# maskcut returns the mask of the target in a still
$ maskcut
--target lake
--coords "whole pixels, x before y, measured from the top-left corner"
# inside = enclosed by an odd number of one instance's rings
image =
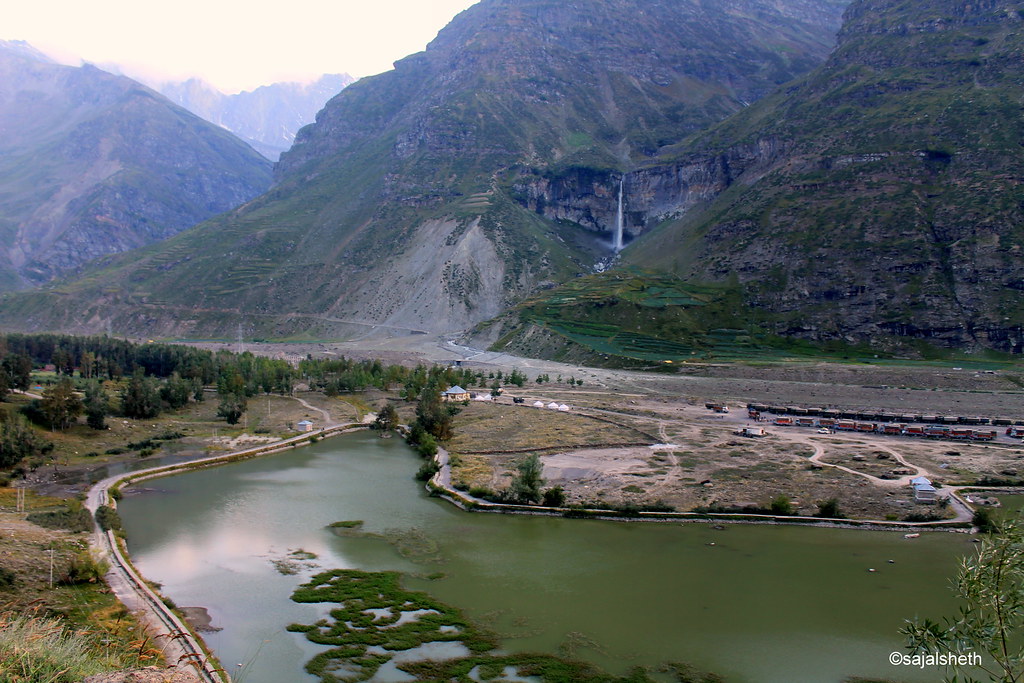
[[[329,606],[291,603],[291,591],[319,570],[337,567],[408,572],[406,587],[426,591],[500,633],[506,650],[555,652],[562,646],[616,674],[635,666],[678,660],[720,674],[731,682],[824,683],[854,675],[934,682],[942,672],[891,667],[887,656],[904,645],[898,630],[906,618],[951,615],[957,606],[948,585],[961,557],[976,547],[966,534],[935,532],[904,540],[903,533],[786,526],[690,523],[638,523],[467,513],[428,495],[412,477],[421,461],[402,441],[360,431],[273,456],[140,483],[119,503],[131,553],[139,569],[179,606],[205,606],[219,631],[203,635],[235,680],[256,683],[313,680],[301,666],[322,648],[284,629],[290,622],[313,623]],[[340,520],[365,520],[365,531],[383,533],[426,551],[415,563],[384,539],[338,536],[328,525]],[[282,574],[274,564],[298,549],[317,554],[316,560],[294,562],[298,574]],[[443,571],[444,579],[429,580],[426,575]]]

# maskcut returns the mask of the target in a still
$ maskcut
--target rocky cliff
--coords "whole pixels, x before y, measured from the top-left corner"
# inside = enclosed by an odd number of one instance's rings
[[[11,289],[42,283],[77,268],[91,258],[143,246],[170,236],[213,215],[238,206],[266,189],[270,181],[270,164],[236,138],[167,101],[164,97],[133,81],[89,66],[78,68],[56,65],[20,44],[0,43],[0,288]]]

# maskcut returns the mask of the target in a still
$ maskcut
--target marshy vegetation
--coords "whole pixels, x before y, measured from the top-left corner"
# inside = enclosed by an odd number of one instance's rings
[[[293,592],[292,600],[303,603],[334,603],[330,617],[309,625],[291,624],[289,631],[304,633],[311,642],[332,647],[307,662],[306,670],[324,681],[363,681],[371,679],[385,666],[392,666],[418,680],[434,680],[474,682],[531,677],[547,682],[566,681],[585,683],[648,683],[653,680],[644,668],[636,667],[623,677],[607,674],[591,664],[547,654],[493,654],[499,642],[496,635],[471,623],[459,610],[422,592],[403,589],[399,572],[368,572],[346,569],[337,569],[319,574]],[[686,665],[673,663],[660,666],[657,671],[680,683],[714,683],[723,680],[714,675],[702,673]]]

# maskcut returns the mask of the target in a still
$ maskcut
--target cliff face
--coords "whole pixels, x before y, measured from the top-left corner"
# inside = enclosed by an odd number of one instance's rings
[[[559,192],[567,204],[585,204],[569,181],[580,168],[579,178],[614,178],[639,163],[657,158],[665,145],[721,119],[822,61],[831,47],[842,3],[832,0],[609,0],[572,4],[559,0],[484,0],[458,16],[423,52],[399,61],[393,71],[355,82],[326,104],[314,123],[302,129],[275,169],[275,187],[244,208],[143,253],[112,262],[105,272],[67,288],[83,299],[96,298],[95,320],[112,316],[135,328],[143,305],[147,325],[175,325],[191,334],[242,319],[269,336],[309,330],[452,331],[488,318],[541,286],[587,271],[610,250],[580,227],[553,223],[515,199],[526,193]],[[680,169],[679,180],[648,182],[650,207],[668,207],[671,183],[700,181]],[[27,314],[29,303],[8,306],[41,326],[41,319]],[[434,293],[411,307],[409,291]],[[519,190],[548,177],[549,189]],[[114,282],[130,284],[123,293],[111,294]],[[598,188],[590,179],[585,184],[596,196]]]
[[[57,65],[7,43],[0,45],[0,286],[9,289],[42,283],[78,267],[91,258],[153,243],[251,199],[270,184],[270,165],[241,141],[184,111],[138,83],[89,66],[74,68]]]
[[[551,221],[570,221],[609,240],[617,225],[619,189],[621,184],[623,221],[627,244],[646,233],[664,221],[699,212],[741,178],[748,178],[766,170],[778,159],[782,152],[770,139],[718,153],[693,154],[670,163],[653,164],[628,172],[574,168],[555,174],[540,175],[521,180],[515,187],[517,199],[527,208]]]
[[[1024,41],[1018,3],[995,1],[967,3],[942,0],[912,3],[872,0],[856,2],[849,8],[836,51],[824,65],[796,83],[750,107],[705,134],[665,152],[666,163],[653,173],[668,177],[678,165],[701,159],[725,160],[729,173],[718,173],[716,163],[703,168],[720,192],[709,205],[688,209],[689,195],[680,187],[673,192],[682,217],[654,231],[626,255],[629,262],[668,269],[689,280],[742,283],[747,305],[772,313],[776,332],[810,338],[867,341],[882,345],[896,341],[1022,352],[1024,262],[1019,256],[1024,244],[1024,163],[1019,150],[1024,128],[1017,103],[1024,99]],[[733,161],[751,149],[760,150],[746,164]]]

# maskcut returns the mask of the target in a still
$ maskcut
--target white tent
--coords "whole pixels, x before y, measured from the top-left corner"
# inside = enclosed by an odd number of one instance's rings
[[[547,405],[547,408],[554,410],[557,410],[559,407],[558,403],[552,402]]]
[[[562,412],[568,412],[570,411],[570,407],[565,404],[561,404],[563,405],[558,406],[558,410]]]
[[[543,408],[545,404],[541,401],[535,401],[532,406],[539,408]]]

